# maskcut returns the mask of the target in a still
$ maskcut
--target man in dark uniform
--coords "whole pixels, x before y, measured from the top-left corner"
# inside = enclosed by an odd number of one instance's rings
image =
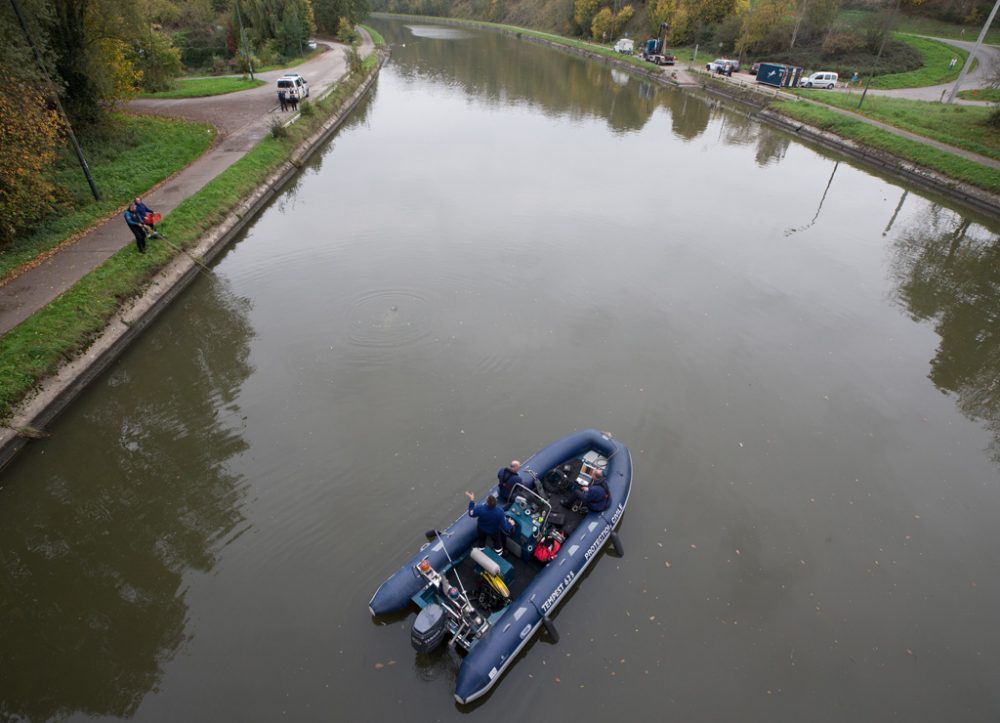
[[[590,511],[597,512],[601,512],[607,509],[610,504],[610,491],[602,470],[598,469],[594,471],[592,483],[586,488],[577,490],[575,493],[577,499],[585,505]]]
[[[129,228],[133,233],[135,237],[138,250],[141,253],[145,253],[146,245],[146,232],[142,220],[139,216],[134,201],[128,207],[123,216]]]
[[[497,500],[492,495],[488,496],[485,504],[476,505],[474,494],[468,491],[465,494],[469,501],[468,514],[478,520],[478,532],[477,547],[485,547],[487,538],[492,538],[494,552],[502,555],[505,545],[506,537],[505,533],[513,529],[513,523],[506,517],[502,508],[497,504]]]

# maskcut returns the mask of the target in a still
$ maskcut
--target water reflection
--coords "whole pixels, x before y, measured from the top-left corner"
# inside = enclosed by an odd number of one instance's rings
[[[227,461],[245,450],[240,412],[234,401],[241,384],[250,374],[247,305],[216,281],[183,298],[167,316],[198,316],[183,335],[155,335],[147,341],[157,349],[141,357],[143,364],[120,364],[88,398],[103,397],[99,405],[85,400],[60,423],[61,429],[84,428],[87,434],[58,434],[31,451],[32,483],[27,484],[16,463],[5,478],[21,480],[3,491],[3,522],[0,527],[0,682],[3,692],[0,716],[44,720],[78,711],[92,716],[131,716],[145,695],[157,686],[164,665],[184,641],[187,613],[183,572],[212,569],[219,540],[233,533],[243,520],[241,479],[227,471]]]
[[[1000,292],[1000,237],[965,217],[938,205],[930,205],[896,238],[894,270],[900,299],[915,319],[932,321],[941,340],[931,364],[929,377],[938,388],[956,395],[959,408],[968,417],[984,421],[994,438],[991,446],[994,459],[1000,461]]]

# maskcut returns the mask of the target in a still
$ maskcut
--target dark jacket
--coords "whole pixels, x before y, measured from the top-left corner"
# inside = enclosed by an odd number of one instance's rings
[[[606,510],[610,503],[610,492],[606,480],[603,479],[598,482],[592,484],[585,490],[577,490],[576,494],[577,498],[584,502],[590,511],[600,512]]]
[[[127,210],[123,213],[123,217],[129,226],[142,226],[142,217],[136,212],[126,209]]]
[[[523,484],[522,478],[515,472],[508,467],[503,467],[498,471],[497,475],[499,483],[498,494],[499,501],[505,502],[509,499],[511,492],[516,484]]]
[[[502,528],[507,532],[512,526],[507,520],[503,509],[498,505],[490,509],[485,503],[477,505],[470,500],[468,509],[470,517],[478,518],[478,530],[486,534],[492,535]]]
[[[143,203],[138,203],[140,204],[136,204],[136,214],[140,220],[144,220],[148,214],[154,213],[151,209]]]

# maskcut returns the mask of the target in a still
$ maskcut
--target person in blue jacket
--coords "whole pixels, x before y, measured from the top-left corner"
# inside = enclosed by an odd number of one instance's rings
[[[141,218],[138,214],[134,201],[128,207],[123,215],[125,221],[135,237],[138,250],[141,253],[145,253],[146,245],[146,232]]]
[[[510,501],[510,496],[515,486],[519,484],[531,491],[535,491],[536,487],[533,479],[523,477],[519,475],[520,463],[517,459],[511,461],[510,465],[500,469],[497,474],[499,484],[498,489],[498,500],[505,505]]]
[[[475,496],[468,490],[465,494],[469,501],[468,515],[478,519],[478,537],[476,546],[481,548],[486,546],[487,537],[492,539],[494,551],[498,554],[502,554],[505,547],[506,533],[513,529],[513,524],[506,516],[502,508],[498,506],[496,498],[492,495],[488,496],[485,504],[475,505]]]
[[[161,237],[155,228],[155,224],[147,221],[147,218],[155,212],[153,210],[143,203],[141,197],[135,197],[134,202],[138,218],[142,220],[143,224],[147,227],[150,237],[155,238]]]
[[[597,512],[601,512],[607,509],[610,503],[610,491],[602,470],[597,469],[594,473],[592,483],[586,488],[577,490],[575,494],[578,500],[587,506],[590,511]]]

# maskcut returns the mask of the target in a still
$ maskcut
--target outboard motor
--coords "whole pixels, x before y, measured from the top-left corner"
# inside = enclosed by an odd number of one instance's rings
[[[447,631],[446,625],[447,615],[443,607],[436,603],[431,603],[419,613],[411,629],[411,643],[417,652],[426,654],[432,652],[443,640]]]

